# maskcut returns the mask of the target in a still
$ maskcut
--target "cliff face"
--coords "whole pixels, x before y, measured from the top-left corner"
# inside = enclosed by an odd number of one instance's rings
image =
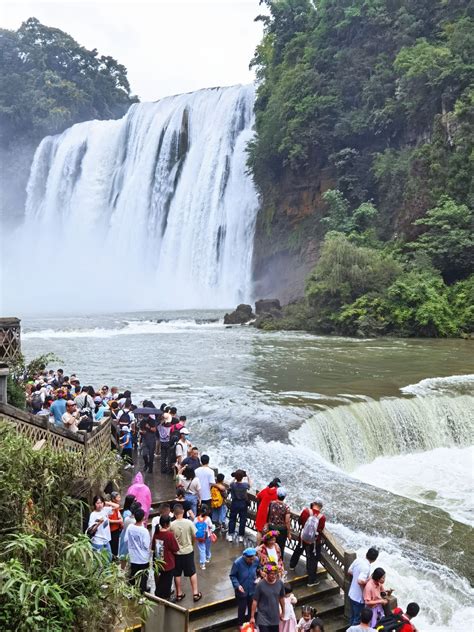
[[[256,298],[273,296],[278,298],[284,304],[303,297],[306,278],[317,261],[322,237],[319,222],[324,213],[323,193],[334,186],[334,181],[327,169],[319,173],[315,173],[310,177],[300,180],[287,176],[271,190],[269,189],[261,194],[261,208],[257,220],[253,259],[254,291]]]

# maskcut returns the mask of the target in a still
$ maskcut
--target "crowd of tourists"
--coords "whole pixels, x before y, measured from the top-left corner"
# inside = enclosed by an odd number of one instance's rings
[[[131,391],[103,385],[99,390],[81,384],[76,375],[67,376],[60,369],[41,373],[29,387],[28,401],[31,411],[38,415],[48,414],[52,423],[75,432],[88,431],[106,415],[111,418],[118,440],[118,448],[126,468],[143,465],[144,472],[153,472],[155,461],[159,460],[161,473],[173,476],[176,482],[175,499],[159,504],[157,514],[149,521],[152,504],[152,493],[141,472],[137,473],[123,500],[118,491],[94,497],[86,531],[94,548],[110,561],[115,560],[128,570],[130,582],[144,592],[154,583],[155,596],[180,603],[185,597],[183,577],[188,578],[193,601],[197,602],[201,599],[195,562],[195,546],[198,552],[200,569],[205,572],[212,559],[212,547],[220,533],[229,541],[244,542],[249,506],[250,477],[243,468],[233,471],[229,483],[210,466],[210,458],[190,442],[190,431],[186,416],[178,414],[177,408],[164,403],[157,407],[151,400],[144,400],[140,408],[133,404]],[[238,621],[241,630],[258,630],[262,632],[324,632],[324,623],[313,608],[303,605],[299,614],[295,612],[297,600],[287,579],[285,548],[294,535],[291,531],[291,510],[286,501],[286,491],[280,478],[276,477],[258,493],[255,521],[256,539],[255,546],[246,547],[232,565],[229,577],[236,596]],[[386,573],[382,567],[372,568],[378,557],[378,551],[371,547],[364,557],[355,559],[348,570],[351,582],[348,595],[351,608],[349,632],[360,632],[369,630],[411,632],[416,630],[412,621],[419,611],[418,603],[409,603],[405,612],[398,608],[391,611],[389,605],[392,590],[385,588]],[[322,535],[326,522],[322,499],[316,499],[302,510],[298,519],[299,531],[288,566],[293,571],[304,553],[309,588],[318,586],[318,564],[321,559]]]

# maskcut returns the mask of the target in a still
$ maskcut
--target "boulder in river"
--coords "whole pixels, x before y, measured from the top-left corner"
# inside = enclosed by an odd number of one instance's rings
[[[262,299],[255,302],[255,311],[257,315],[266,313],[266,314],[270,313],[271,314],[275,312],[281,312],[281,305],[279,299]]]
[[[235,310],[229,314],[225,314],[224,319],[224,324],[226,325],[245,324],[254,319],[255,315],[253,314],[251,305],[245,304],[239,304]]]

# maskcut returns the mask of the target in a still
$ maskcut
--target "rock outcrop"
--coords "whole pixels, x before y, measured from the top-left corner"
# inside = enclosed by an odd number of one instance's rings
[[[257,317],[254,324],[256,328],[263,328],[263,324],[271,320],[275,320],[283,318],[282,308],[279,299],[263,299],[256,301],[255,306]]]
[[[251,305],[245,304],[239,304],[233,312],[225,314],[224,319],[224,324],[228,325],[245,324],[254,319],[255,319],[255,315],[252,311]]]

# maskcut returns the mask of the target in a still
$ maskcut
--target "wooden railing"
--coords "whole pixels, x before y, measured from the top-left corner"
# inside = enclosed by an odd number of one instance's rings
[[[110,451],[111,441],[111,431],[109,418],[105,418],[103,422],[89,433],[75,433],[67,429],[55,426],[49,422],[48,416],[34,415],[16,408],[0,401],[0,421],[14,426],[18,432],[30,439],[34,444],[44,440],[52,449],[59,451],[66,451],[78,453],[84,455],[80,462],[81,474],[87,479],[99,467],[102,457]]]

